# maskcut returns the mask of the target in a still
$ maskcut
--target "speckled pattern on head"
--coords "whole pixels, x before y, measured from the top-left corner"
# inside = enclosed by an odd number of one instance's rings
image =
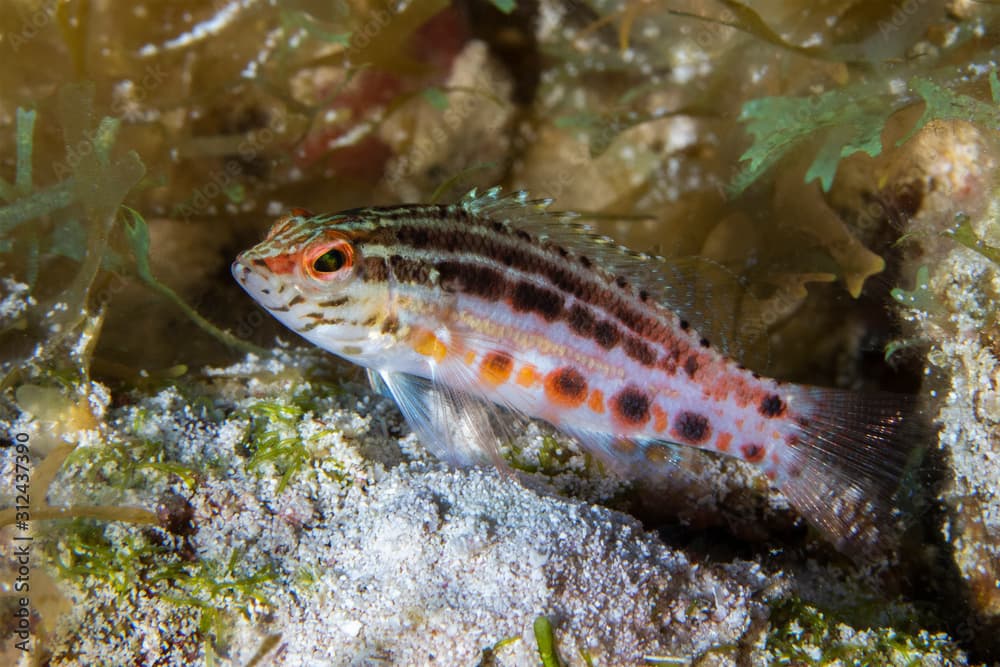
[[[313,215],[298,208],[276,222],[265,241],[240,255],[232,271],[244,288],[279,320],[315,344],[367,368],[376,387],[394,398],[426,447],[459,466],[497,458],[496,405],[509,411],[499,421],[510,422],[512,416],[545,419],[624,474],[670,474],[661,442],[689,445],[737,457],[756,467],[840,547],[873,545],[912,444],[899,437],[909,399],[892,395],[866,396],[787,384],[758,376],[730,359],[697,332],[688,319],[666,305],[660,259],[624,250],[573,221],[572,215],[547,213],[548,200],[530,200],[524,192],[503,198],[495,188],[478,197],[474,191],[457,204],[356,209],[332,215]]]

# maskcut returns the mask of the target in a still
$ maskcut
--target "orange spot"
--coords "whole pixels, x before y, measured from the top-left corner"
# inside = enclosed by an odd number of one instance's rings
[[[476,356],[475,352],[470,350],[466,353],[465,358],[465,363],[467,366],[471,366],[475,360]]]
[[[432,332],[422,332],[417,335],[413,346],[415,351],[419,354],[432,357],[437,361],[441,361],[447,354],[447,348]]]
[[[654,428],[657,432],[661,432],[666,429],[668,424],[667,413],[658,404],[654,403],[652,406],[651,410],[654,420]]]
[[[777,476],[777,472],[773,469],[768,469],[765,474],[768,479],[772,481],[774,481],[775,480]]]
[[[509,354],[502,352],[490,352],[484,359],[480,367],[480,377],[486,383],[494,387],[504,383],[508,380],[512,372],[513,362]]]
[[[525,365],[518,371],[515,382],[522,387],[531,387],[538,381],[539,377],[534,366],[529,365]]]
[[[583,375],[575,368],[567,366],[553,370],[545,377],[545,392],[548,399],[553,403],[559,406],[569,408],[576,408],[584,402],[587,396],[587,382]]]
[[[735,425],[738,430],[743,430],[744,426],[744,419],[740,418],[735,421]]]
[[[599,389],[594,389],[591,393],[588,402],[588,406],[594,413],[603,414],[605,410],[603,392]]]
[[[724,452],[728,452],[730,444],[732,439],[732,435],[727,432],[723,432],[719,434],[715,447],[717,451]]]
[[[781,461],[777,451],[773,451],[771,455],[771,460],[775,465],[779,465]]]

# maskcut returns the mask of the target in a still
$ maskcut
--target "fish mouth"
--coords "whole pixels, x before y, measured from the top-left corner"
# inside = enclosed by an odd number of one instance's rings
[[[275,286],[268,281],[267,277],[262,275],[247,264],[244,258],[245,253],[241,253],[231,265],[231,274],[244,290],[262,307],[272,312],[285,312],[289,310],[288,304],[279,299],[274,303],[268,303],[268,297],[274,298]]]

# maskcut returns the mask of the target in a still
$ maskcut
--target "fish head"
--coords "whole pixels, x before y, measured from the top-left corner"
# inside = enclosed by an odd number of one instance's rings
[[[350,211],[332,216],[316,216],[302,209],[294,209],[275,223],[263,241],[238,255],[231,268],[233,276],[246,292],[283,324],[316,345],[357,363],[375,357],[393,342],[390,335],[378,325],[389,316],[389,290],[384,281],[366,281],[363,251],[364,221]]]

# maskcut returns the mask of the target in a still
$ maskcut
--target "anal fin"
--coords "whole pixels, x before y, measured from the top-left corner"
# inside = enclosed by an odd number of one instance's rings
[[[411,374],[369,370],[369,378],[374,389],[393,398],[408,423],[423,445],[437,457],[458,468],[488,463],[504,467],[499,452],[499,437],[494,417],[495,407],[471,395]]]

